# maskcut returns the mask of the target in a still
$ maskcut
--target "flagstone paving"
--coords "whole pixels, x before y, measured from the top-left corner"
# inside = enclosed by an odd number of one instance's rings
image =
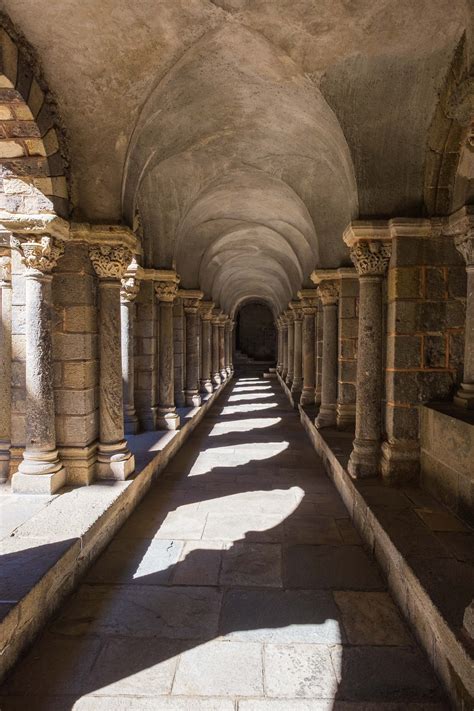
[[[447,707],[435,675],[394,605],[374,560],[366,553],[341,500],[277,383],[249,375],[235,380],[88,573],[83,582],[2,687],[0,709],[13,709],[102,711],[143,709],[170,711],[318,711],[337,709],[352,711],[440,710]]]

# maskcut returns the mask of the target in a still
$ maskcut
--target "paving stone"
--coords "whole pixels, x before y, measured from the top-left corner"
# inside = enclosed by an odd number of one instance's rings
[[[349,518],[336,518],[336,524],[344,543],[350,545],[362,545],[362,540],[360,536],[352,522]]]
[[[373,590],[380,590],[385,588],[375,563],[370,559],[362,548],[358,546],[293,545],[284,548],[283,555],[283,584],[285,588],[295,588]]]
[[[219,628],[219,634],[235,640],[286,643],[337,644],[343,642],[343,635],[339,612],[330,593],[325,591],[265,590],[237,590],[228,590],[224,595]]]
[[[435,511],[417,508],[415,510],[417,514],[432,531],[448,531],[467,532],[469,531],[468,527],[461,522],[456,516],[444,511]]]
[[[256,696],[263,695],[263,674],[261,645],[254,643],[245,643],[226,641],[213,641],[183,653],[180,659],[173,686],[173,694],[182,694],[200,696]]]
[[[209,513],[202,537],[204,539],[230,541],[237,541],[245,538],[250,541],[261,542],[277,542],[283,540],[284,531],[281,525],[285,517],[279,514],[273,514],[269,515],[261,514],[250,514],[245,516],[234,514],[227,514]]]
[[[411,646],[414,642],[401,618],[399,613],[390,596],[384,592],[335,591],[334,596],[336,603],[342,614],[342,623],[350,644],[359,645],[400,645]]]
[[[343,542],[337,526],[334,519],[327,516],[321,516],[301,515],[297,514],[290,517],[284,522],[285,532],[285,541],[288,543],[306,543],[336,545]]]
[[[174,639],[208,639],[216,635],[222,593],[215,589],[194,587],[126,586],[83,585],[52,626],[56,632],[65,635],[122,635],[132,637],[151,637],[155,636]]]
[[[179,562],[174,568],[172,575],[172,583],[175,585],[217,585],[218,581],[222,558],[222,550],[224,546],[223,542],[209,541],[190,541],[185,543]]]
[[[132,584],[147,585],[165,584],[169,581],[183,549],[183,541],[152,539],[135,539],[127,540],[122,538],[113,542],[89,572],[86,579],[88,583]]]
[[[281,587],[282,583],[281,570],[281,546],[277,544],[245,543],[235,543],[224,552],[222,558],[222,567],[220,577],[220,584],[231,586],[241,585],[275,587]]]
[[[265,694],[271,697],[290,698],[329,698],[334,697],[337,689],[337,682],[330,656],[330,647],[310,645],[281,645],[267,644],[264,651],[265,685]]]

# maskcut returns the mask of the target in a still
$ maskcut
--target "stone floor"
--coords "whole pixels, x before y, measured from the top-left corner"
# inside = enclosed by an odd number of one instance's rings
[[[236,380],[191,437],[89,573],[86,579],[5,683],[0,693],[1,711],[32,709],[97,711],[131,709],[182,711],[318,711],[335,708],[359,711],[447,708],[435,676],[392,602],[375,563],[366,554],[344,506],[300,424],[276,382],[246,375]]]

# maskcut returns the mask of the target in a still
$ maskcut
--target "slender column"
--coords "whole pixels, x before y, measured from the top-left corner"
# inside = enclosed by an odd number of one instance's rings
[[[185,397],[186,405],[192,407],[199,407],[201,404],[201,398],[199,394],[199,351],[200,347],[199,338],[199,318],[198,313],[199,307],[199,303],[203,296],[202,292],[181,291],[180,296],[186,295],[183,301],[186,323],[186,382]]]
[[[281,373],[282,369],[282,325],[279,317],[278,316],[275,323],[277,330],[277,364],[276,368],[278,373]]]
[[[213,389],[212,383],[211,358],[211,344],[212,338],[211,329],[212,310],[214,306],[213,302],[204,301],[200,303],[200,309],[202,325],[201,356],[201,379],[200,384],[202,393],[212,393]]]
[[[303,386],[302,359],[302,336],[303,312],[298,302],[292,302],[291,307],[293,311],[294,319],[294,349],[293,356],[294,360],[293,371],[293,379],[291,389],[291,391],[295,405],[299,402]]]
[[[9,473],[11,436],[11,359],[12,355],[11,340],[11,259],[9,255],[0,257],[0,404],[0,482],[7,481]]]
[[[322,373],[321,404],[315,424],[318,429],[336,424],[337,382],[337,351],[338,325],[337,320],[338,286],[336,280],[324,280],[319,285],[318,290],[323,306],[323,334],[322,357]]]
[[[316,290],[305,290],[299,293],[302,301],[303,319],[303,388],[300,402],[303,405],[309,405],[314,403],[315,397],[315,316],[317,307]]]
[[[290,308],[287,312],[287,373],[285,382],[290,388],[293,382],[294,364],[294,315]]]
[[[177,295],[177,277],[174,272],[170,272],[170,279],[155,281],[155,291],[159,304],[159,373],[158,398],[157,425],[159,429],[174,430],[179,429],[180,419],[176,411],[174,396],[174,344],[173,321],[173,302]]]
[[[462,407],[470,409],[474,409],[474,216],[472,214],[469,225],[464,233],[459,235],[455,239],[455,243],[456,247],[463,257],[466,263],[467,279],[467,289],[466,312],[465,328],[464,359],[463,380],[454,399],[455,404]]]
[[[285,382],[288,372],[288,322],[286,312],[283,312],[280,316],[282,327],[282,366],[281,377]]]
[[[108,479],[125,480],[135,467],[134,456],[130,453],[124,435],[124,417],[122,371],[121,334],[118,325],[120,321],[120,299],[121,279],[132,259],[131,251],[124,246],[94,245],[90,247],[90,258],[99,280],[99,381],[100,385],[99,404],[99,442],[97,456],[96,474],[99,479]]]
[[[133,275],[121,280],[120,300],[121,318],[121,342],[124,419],[124,434],[135,434],[138,430],[138,419],[135,410],[135,390],[134,345],[135,301],[139,291],[139,282]]]
[[[221,377],[223,383],[227,378],[227,373],[225,359],[225,335],[226,323],[229,317],[224,314],[220,318],[218,327],[219,337],[219,370]]]
[[[219,318],[221,314],[221,309],[213,309],[211,325],[212,327],[212,358],[211,363],[212,377],[212,381],[215,389],[222,384],[222,380],[220,372],[219,361]]]
[[[383,317],[382,294],[382,282],[387,269],[391,253],[391,247],[388,242],[365,240],[356,243],[351,250],[351,257],[359,275],[359,327],[357,369],[355,438],[348,466],[349,473],[355,478],[373,476],[378,473],[380,457],[381,436],[382,362]]]
[[[318,297],[317,302],[317,308],[315,316],[315,395],[314,399],[315,405],[319,408],[321,401],[322,377],[322,355],[323,333],[323,314],[321,301]]]
[[[233,320],[229,318],[226,323],[225,328],[225,354],[226,352],[225,360],[226,372],[228,377],[232,375],[233,371],[232,362],[232,333],[234,325]]]
[[[51,290],[52,272],[64,250],[64,244],[45,234],[25,241],[15,239],[15,244],[21,251],[26,269],[25,276],[26,370],[26,442],[22,460],[17,471],[12,478],[12,488],[13,492],[51,494],[58,490],[65,483],[65,470],[60,460],[56,446],[52,351],[52,294]]]

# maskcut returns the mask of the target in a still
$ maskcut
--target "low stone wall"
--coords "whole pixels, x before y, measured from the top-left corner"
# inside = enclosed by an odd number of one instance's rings
[[[472,457],[474,450],[474,412],[470,411],[463,412],[451,405],[441,404],[420,407],[420,449],[421,485],[449,508],[470,524],[474,526],[474,463]]]
[[[0,586],[0,681],[34,639],[65,598],[74,590],[86,570],[104,549],[147,492],[154,480],[177,452],[231,380],[229,379],[210,395],[200,408],[190,411],[180,430],[166,433],[148,432],[127,438],[137,462],[137,472],[127,481],[93,482],[90,486],[77,488],[58,495],[44,509],[13,531],[12,535],[0,543],[0,564],[2,568],[2,582]]]

